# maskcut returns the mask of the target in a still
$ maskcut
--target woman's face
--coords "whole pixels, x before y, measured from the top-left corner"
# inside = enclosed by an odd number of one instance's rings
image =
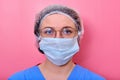
[[[40,26],[40,31],[39,29],[40,33],[40,36],[44,37],[55,38],[72,38],[76,36],[77,34],[77,30],[74,23],[71,19],[64,15],[60,14],[53,14],[48,16],[44,19],[43,20]]]

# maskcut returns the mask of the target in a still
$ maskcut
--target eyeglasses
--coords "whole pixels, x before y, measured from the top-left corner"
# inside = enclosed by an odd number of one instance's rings
[[[55,38],[57,34],[58,31],[59,33],[59,35],[63,38],[73,38],[75,35],[76,37],[76,35],[78,32],[79,31],[74,28],[70,27],[64,27],[60,30],[57,30],[57,32],[54,28],[50,27],[46,27],[42,29],[40,29],[40,34],[42,37],[51,38]]]

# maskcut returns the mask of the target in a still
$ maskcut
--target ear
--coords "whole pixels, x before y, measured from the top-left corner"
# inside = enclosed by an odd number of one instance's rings
[[[81,31],[78,32],[78,41],[79,47],[81,42],[81,41],[83,37],[84,32],[83,23],[81,26]]]
[[[36,47],[37,47],[39,52],[43,54],[45,53],[40,49],[39,42],[41,41],[40,36],[38,36],[40,37],[36,36],[36,43],[35,41]]]
[[[83,21],[84,20],[80,19],[81,25],[81,30],[82,31],[78,32],[78,39],[79,47],[84,34],[84,28]]]
[[[39,44],[40,40],[39,40],[38,36],[35,36],[36,40],[35,38],[35,45],[38,49],[39,48]]]
[[[81,39],[79,33],[78,34],[78,38],[77,39],[79,47],[80,45],[80,43]]]
[[[36,36],[35,37],[35,45],[38,49],[39,47],[40,37]]]
[[[81,25],[80,37],[81,38],[83,38],[84,32],[84,28],[83,21],[84,20],[80,19]]]

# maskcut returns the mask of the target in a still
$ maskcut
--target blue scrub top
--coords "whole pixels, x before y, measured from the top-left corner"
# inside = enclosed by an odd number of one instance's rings
[[[78,65],[76,65],[69,76],[67,80],[106,80],[104,78],[90,71],[89,70],[82,67]],[[8,80],[45,80],[45,79],[40,70],[38,66],[34,66],[32,67],[17,73],[11,76]]]

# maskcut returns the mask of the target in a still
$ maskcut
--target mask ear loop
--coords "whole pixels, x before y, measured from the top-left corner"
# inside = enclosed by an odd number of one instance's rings
[[[38,36],[36,36],[36,45],[39,51],[43,54],[45,53],[40,49],[40,48],[39,44],[41,40],[42,37],[41,37],[39,33],[38,34],[37,32]]]
[[[38,38],[37,36],[38,42],[38,49],[43,55],[44,53],[44,51],[40,49],[40,48],[39,44],[41,40],[41,36],[39,36]]]
[[[38,36],[37,39],[39,43],[41,39],[41,36]]]

